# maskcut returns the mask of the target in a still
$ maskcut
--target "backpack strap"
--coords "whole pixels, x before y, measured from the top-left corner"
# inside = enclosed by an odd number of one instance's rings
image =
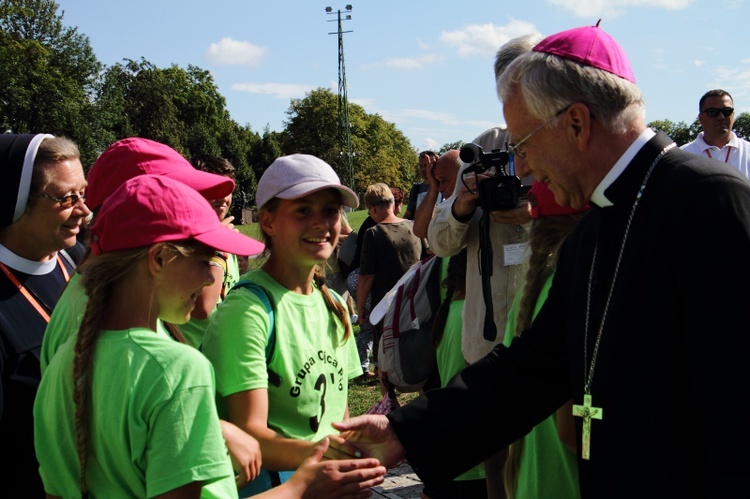
[[[268,366],[274,352],[276,341],[275,323],[273,306],[268,292],[261,286],[254,282],[244,279],[237,282],[232,289],[245,288],[257,296],[258,298],[265,307],[269,321],[269,332],[267,340],[265,352],[266,360],[266,365]],[[281,383],[281,377],[270,369],[267,369],[269,382],[278,387]]]

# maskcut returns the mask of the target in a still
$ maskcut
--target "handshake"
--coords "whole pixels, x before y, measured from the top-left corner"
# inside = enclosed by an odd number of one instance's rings
[[[391,426],[387,417],[383,415],[363,415],[332,424],[341,433],[337,439],[332,439],[326,457],[333,459],[341,459],[367,457],[372,457],[378,459],[382,465],[389,469],[397,466],[405,461],[405,450]]]

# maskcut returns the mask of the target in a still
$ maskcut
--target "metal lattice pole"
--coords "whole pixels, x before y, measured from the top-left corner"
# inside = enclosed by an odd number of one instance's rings
[[[351,137],[351,129],[349,113],[344,52],[343,34],[351,31],[342,31],[342,14],[341,10],[336,10],[338,31],[329,34],[338,34],[338,108],[337,106],[339,124],[340,156],[341,170],[348,173],[348,184],[351,189],[355,191],[354,172],[354,163],[353,165],[354,153],[352,150]],[[351,11],[353,6],[347,5],[344,20],[351,20],[351,15],[347,13]],[[333,14],[331,7],[326,7],[326,13]]]

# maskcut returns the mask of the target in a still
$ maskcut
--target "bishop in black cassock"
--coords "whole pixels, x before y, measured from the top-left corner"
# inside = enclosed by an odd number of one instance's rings
[[[590,458],[579,462],[582,497],[730,497],[718,491],[747,486],[750,440],[750,399],[746,393],[750,375],[747,294],[741,291],[750,278],[750,183],[733,169],[674,147],[662,157],[650,178],[634,218],[600,342],[591,389],[593,405],[602,409],[603,418],[590,421]],[[584,354],[585,313],[593,251],[598,239],[598,256],[594,274],[586,366],[590,366],[592,352],[630,210],[648,167],[671,140],[659,133],[645,145],[605,194],[615,204],[604,209],[595,205],[566,242],[549,296],[531,329],[516,339],[509,349],[499,346],[487,357],[464,370],[446,389],[429,392],[388,416],[414,468],[425,481],[438,481],[453,476],[525,434],[569,399],[582,406],[585,381]],[[576,417],[579,440],[583,421]]]
[[[750,384],[748,294],[743,290],[750,280],[750,181],[721,162],[683,152],[665,135],[646,128],[642,114],[625,112],[643,104],[621,47],[595,26],[552,35],[533,49],[543,54],[524,54],[508,67],[499,84],[509,135],[516,139],[517,171],[529,168],[538,180],[549,182],[557,200],[576,206],[590,201],[592,208],[565,242],[547,301],[532,324],[509,348],[498,346],[488,356],[461,371],[445,389],[431,391],[387,415],[388,423],[369,415],[336,427],[343,430],[359,430],[348,437],[353,443],[393,461],[401,450],[422,479],[436,484],[449,480],[522,436],[572,398],[578,438],[579,475],[582,498],[698,498],[746,495],[750,455]],[[530,112],[528,71],[550,72],[537,87],[558,99],[570,99],[569,106],[532,132],[544,120]],[[623,98],[624,126],[604,126],[605,111],[620,104],[587,101],[582,90],[561,90],[545,81],[581,78],[583,87],[604,99],[638,95],[632,103]],[[386,441],[388,452],[367,445]],[[565,69],[578,65],[591,67],[582,71]]]

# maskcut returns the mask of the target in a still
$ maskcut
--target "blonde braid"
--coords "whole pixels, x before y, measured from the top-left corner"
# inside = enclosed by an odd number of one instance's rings
[[[326,283],[326,279],[322,271],[317,264],[314,268],[313,280],[323,295],[327,308],[338,317],[344,327],[344,335],[342,339],[342,345],[350,337],[352,332],[351,325],[349,320],[348,311],[340,301],[334,298],[329,288]]]
[[[529,236],[529,244],[532,249],[522,295],[517,315],[515,335],[520,336],[522,332],[531,326],[538,298],[548,277],[553,274],[556,267],[560,249],[569,233],[573,230],[585,213],[585,212],[571,214],[542,217],[534,220]],[[507,499],[513,499],[517,488],[520,459],[523,449],[524,439],[519,439],[510,445],[508,454],[503,471],[503,481]]]
[[[135,250],[125,250],[88,258],[78,269],[82,276],[82,284],[88,297],[87,306],[76,339],[74,350],[73,372],[74,388],[73,398],[75,405],[76,439],[80,471],[80,486],[82,494],[86,496],[86,471],[88,456],[92,376],[90,372],[97,339],[101,331],[113,284],[123,276],[129,273],[134,265],[147,254],[148,249],[139,248]]]
[[[542,217],[534,220],[529,236],[529,244],[531,248],[531,253],[522,296],[517,317],[515,335],[519,336],[523,331],[531,326],[537,301],[547,279],[554,271],[556,267],[560,249],[567,236],[571,232],[586,213],[581,212],[571,214]]]

